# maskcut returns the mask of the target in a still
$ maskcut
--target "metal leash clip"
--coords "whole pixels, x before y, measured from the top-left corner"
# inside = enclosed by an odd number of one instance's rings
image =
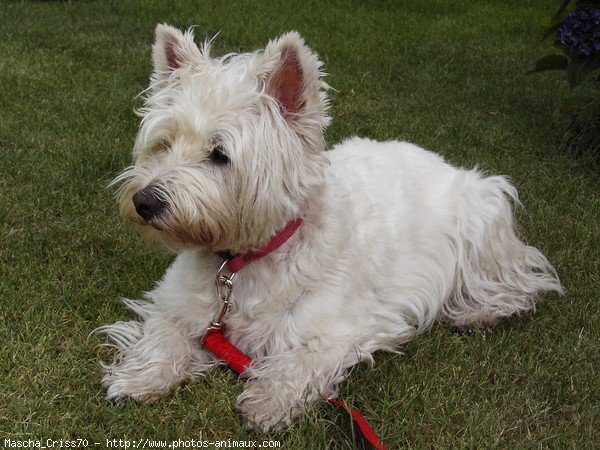
[[[215,280],[215,286],[216,292],[222,303],[221,308],[218,313],[212,321],[209,330],[219,330],[222,326],[222,319],[229,308],[231,304],[230,299],[233,289],[233,279],[235,276],[235,272],[228,276],[223,273],[224,270],[228,261],[226,260],[222,264],[217,273]]]
[[[231,305],[230,299],[233,289],[233,279],[236,274],[226,275],[223,273],[228,261],[227,259],[220,267],[215,278],[215,287],[216,293],[222,304],[218,312],[213,319],[201,339],[201,345],[204,345],[205,338],[208,332],[222,329],[222,321],[224,316],[230,307]]]

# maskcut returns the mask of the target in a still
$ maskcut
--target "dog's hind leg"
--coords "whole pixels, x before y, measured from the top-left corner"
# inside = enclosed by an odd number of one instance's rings
[[[516,190],[505,178],[500,176],[484,177],[474,171],[465,172],[456,189],[462,193],[457,220],[458,228],[453,243],[457,263],[454,292],[443,306],[442,315],[451,323],[461,328],[476,327],[488,328],[501,318],[535,309],[535,302],[538,295],[546,291],[564,292],[554,269],[544,255],[537,249],[522,242],[516,235],[513,214],[509,198],[518,203]]]

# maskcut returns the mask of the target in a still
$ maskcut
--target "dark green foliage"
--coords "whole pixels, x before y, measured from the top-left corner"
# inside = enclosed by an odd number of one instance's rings
[[[587,80],[592,94],[573,96],[565,101],[559,101],[559,120],[566,129],[564,138],[565,146],[571,153],[584,158],[588,162],[597,162],[600,154],[600,131],[598,124],[600,117],[599,107],[600,101],[600,45],[600,0],[574,1],[575,9],[564,19],[565,12],[572,1],[564,0],[552,18],[552,22],[543,35],[544,39],[555,35],[554,46],[563,51],[562,55],[553,54],[544,56],[530,64],[527,70],[528,74],[553,70],[564,70],[570,87],[575,89]]]
[[[527,73],[533,73],[548,70],[566,70],[568,82],[572,88],[578,86],[589,76],[593,76],[593,72],[600,68],[600,1],[593,0],[572,2],[576,5],[574,9],[565,19],[564,14],[572,0],[564,0],[552,18],[551,24],[542,35],[544,39],[555,35],[554,46],[561,50],[565,56],[559,55],[548,55],[530,64]]]

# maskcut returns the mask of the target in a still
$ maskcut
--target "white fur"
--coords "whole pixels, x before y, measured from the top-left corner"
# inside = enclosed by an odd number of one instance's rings
[[[238,398],[238,408],[262,430],[288,425],[300,409],[323,395],[334,397],[349,367],[362,360],[371,360],[373,352],[382,349],[393,351],[402,343],[428,328],[437,317],[460,327],[492,325],[498,319],[534,309],[538,293],[563,290],[551,265],[539,251],[517,238],[509,199],[516,200],[516,190],[505,178],[457,168],[445,163],[440,156],[405,142],[380,142],[352,137],[324,153],[323,130],[329,121],[321,63],[294,31],[271,43],[261,52],[210,58],[208,43],[198,50],[191,35],[161,24],[154,49],[155,69],[134,151],[134,164],[116,179],[121,185],[121,209],[126,217],[141,223],[131,202],[132,193],[149,185],[155,186],[169,205],[168,211],[141,228],[147,234],[178,250],[178,257],[146,300],[125,303],[141,317],[137,322],[121,322],[101,328],[118,350],[115,362],[107,367],[103,382],[111,399],[154,400],[184,381],[206,372],[217,361],[200,348],[199,340],[220,306],[214,291],[214,278],[222,260],[215,251],[243,252],[260,247],[289,220],[302,216],[304,223],[287,243],[265,258],[253,262],[235,276],[232,308],[225,318],[227,338],[254,360],[244,392]],[[285,112],[278,98],[282,69],[287,63],[301,67],[300,111]],[[224,147],[232,162],[224,167],[213,164],[206,158],[215,142]],[[173,68],[163,53],[170,48],[177,57]]]

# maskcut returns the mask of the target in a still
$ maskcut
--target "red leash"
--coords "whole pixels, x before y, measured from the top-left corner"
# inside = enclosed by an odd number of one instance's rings
[[[223,336],[220,330],[210,330],[205,337],[204,343],[204,347],[212,353],[213,355],[227,363],[228,366],[238,374],[242,374],[249,365],[251,364],[252,360],[240,351]]]
[[[220,271],[217,277],[217,292],[226,306],[219,315],[219,319],[215,321],[204,337],[204,347],[224,362],[238,374],[242,374],[253,361],[245,355],[225,338],[221,331],[221,320],[226,309],[229,304],[228,300],[231,293],[231,280],[233,276],[226,278],[229,288],[226,298],[223,297],[219,290],[219,283],[223,281]],[[290,222],[271,239],[268,244],[257,252],[251,252],[233,257],[226,264],[231,273],[234,274],[241,270],[246,264],[267,255],[279,247],[289,239],[301,225],[303,221],[299,218]],[[377,450],[386,450],[385,446],[363,416],[356,410],[347,406],[343,401],[326,398],[329,403],[346,410],[357,424],[366,440]]]

